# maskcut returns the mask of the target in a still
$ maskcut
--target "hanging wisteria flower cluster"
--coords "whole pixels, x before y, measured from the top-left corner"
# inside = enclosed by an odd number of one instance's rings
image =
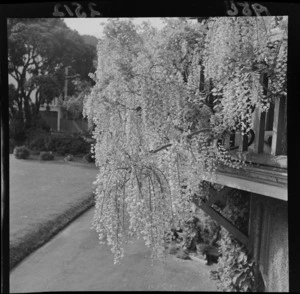
[[[99,169],[97,178],[96,205],[93,226],[98,232],[100,240],[105,240],[111,247],[117,262],[124,256],[124,244],[136,237],[144,238],[146,245],[152,248],[152,258],[161,258],[164,253],[164,241],[169,232],[191,216],[191,201],[196,197],[198,201],[204,200],[208,192],[206,183],[211,179],[220,161],[232,167],[239,167],[240,163],[232,160],[222,145],[216,143],[227,130],[240,129],[246,134],[252,126],[251,114],[254,106],[267,111],[270,100],[286,93],[286,18],[252,18],[213,18],[202,24],[184,19],[167,19],[165,27],[160,32],[146,23],[136,27],[131,21],[114,19],[109,20],[104,30],[104,36],[98,43],[98,67],[93,77],[96,83],[91,92],[85,99],[84,113],[94,127],[93,135],[96,140],[94,147],[96,163]],[[269,92],[265,90],[260,77],[267,73],[271,86]],[[209,101],[208,97],[213,97],[213,106]]]

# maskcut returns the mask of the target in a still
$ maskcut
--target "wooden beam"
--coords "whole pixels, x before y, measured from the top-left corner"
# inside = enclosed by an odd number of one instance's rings
[[[274,155],[263,153],[258,154],[253,152],[250,150],[246,153],[242,155],[245,157],[245,161],[259,164],[265,166],[287,169],[287,156],[285,155],[274,156]],[[231,150],[233,151],[229,151],[229,155],[234,158],[238,160],[238,155],[240,152],[235,151],[237,150]]]
[[[238,240],[243,244],[248,247],[249,243],[249,240],[247,236],[240,231],[230,222],[225,218],[218,212],[206,204],[199,205],[195,204],[199,209],[201,209],[211,217],[219,224],[223,227],[230,233]]]
[[[287,191],[287,187],[284,183],[280,184],[280,183],[277,184],[269,183],[265,180],[261,180],[252,178],[248,175],[244,177],[242,176],[229,175],[225,173],[217,172],[212,180],[212,182],[234,188],[255,193],[267,196],[286,201],[288,200]]]
[[[284,130],[284,124],[285,104],[285,98],[286,97],[282,96],[280,98],[276,98],[275,103],[274,112],[273,133],[271,152],[272,155],[278,155],[281,153],[282,149],[282,142]]]

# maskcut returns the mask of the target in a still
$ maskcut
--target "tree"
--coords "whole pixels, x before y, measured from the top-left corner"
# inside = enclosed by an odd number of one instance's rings
[[[16,81],[16,96],[11,97],[18,112],[18,116],[21,122],[25,122],[26,127],[30,127],[32,122],[33,115],[38,113],[40,104],[51,101],[57,95],[62,91],[64,78],[63,79],[64,67],[71,66],[73,71],[79,74],[82,79],[89,80],[88,73],[93,70],[93,60],[95,53],[95,48],[84,43],[78,33],[69,29],[61,19],[8,19],[8,51],[9,73]],[[35,102],[31,98],[35,90]]]
[[[84,100],[86,96],[90,91],[92,86],[94,85],[94,81],[91,79],[83,79],[78,77],[71,80],[71,83],[68,84],[68,89],[72,89],[68,93],[72,94],[67,97],[61,98],[60,97],[59,102],[61,106],[66,112],[69,118],[76,119],[82,119],[83,106]],[[82,38],[86,44],[91,45],[94,49],[95,53],[93,61],[93,64],[96,69],[97,63],[96,48],[98,43],[98,39],[96,37],[87,35],[82,35]]]
[[[162,31],[155,30],[147,25],[136,27],[129,21],[111,20],[104,29],[104,36],[98,47],[98,66],[94,79],[96,83],[85,102],[84,113],[96,126],[94,130],[96,162],[100,170],[97,179],[96,206],[93,224],[100,238],[107,237],[107,241],[115,255],[115,263],[124,255],[123,244],[133,237],[142,236],[152,249],[152,258],[163,257],[165,235],[191,217],[191,202],[200,203],[206,199],[210,187],[207,183],[211,180],[218,165],[225,164],[234,168],[239,168],[243,165],[242,161],[231,159],[224,147],[217,143],[224,133],[234,128],[239,128],[246,133],[251,125],[249,111],[254,107],[259,107],[265,112],[268,108],[268,101],[278,95],[285,95],[286,41],[286,20],[282,18],[276,22],[274,18],[244,18],[212,18],[201,23],[194,23],[184,19],[168,20]],[[265,72],[269,74],[273,87],[266,95],[264,91],[264,85],[259,76]],[[274,50],[267,47],[272,40],[274,29],[280,29],[279,40]],[[278,75],[278,67],[284,70]]]
[[[72,81],[75,90],[72,96],[69,96],[63,99],[59,99],[59,103],[62,108],[66,111],[68,118],[75,119],[83,119],[83,109],[84,101],[86,97],[90,92],[92,87],[92,83],[89,81],[81,81],[81,80],[77,78]]]

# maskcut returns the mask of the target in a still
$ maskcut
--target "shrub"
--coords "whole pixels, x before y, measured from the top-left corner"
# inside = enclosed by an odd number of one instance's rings
[[[49,133],[50,131],[50,127],[47,123],[45,119],[39,114],[34,114],[32,118],[31,127],[32,129],[36,129],[44,131]]]
[[[35,129],[34,131],[32,128],[28,134],[28,145],[31,150],[39,151],[42,150],[47,150],[46,145],[47,140],[50,134],[40,129]]]
[[[69,140],[66,138],[64,138],[59,135],[55,134],[50,136],[45,143],[46,150],[51,150],[54,152],[56,152],[62,155],[69,153]]]
[[[83,156],[83,158],[84,160],[90,163],[93,162],[95,162],[95,158],[93,153],[91,152],[88,153]]]
[[[215,279],[217,284],[218,290],[228,292],[253,292],[254,286],[254,262],[248,252],[247,248],[240,243],[236,240],[231,237],[229,233],[222,229],[222,238],[220,242],[220,246],[221,256],[218,265],[219,266],[217,270],[213,270],[210,272],[211,278]]]
[[[46,142],[45,145],[46,150],[50,150],[54,152],[56,152],[62,155],[71,154],[75,155],[80,154],[84,154],[88,152],[90,148],[90,144],[85,141],[82,137],[75,137],[71,135],[65,134],[54,134],[49,137],[48,137]]]
[[[21,147],[16,147],[14,148],[14,152],[13,152],[16,158],[19,159],[25,159],[29,157],[30,156],[30,152],[29,149],[24,146],[19,146]]]
[[[31,154],[34,155],[40,155],[40,151],[31,151]]]
[[[16,146],[16,141],[14,139],[10,138],[9,141],[9,153],[12,154],[13,154],[14,150],[14,149]]]
[[[20,145],[24,144],[27,137],[26,135],[26,131],[24,123],[22,120],[15,118],[13,119],[11,119],[9,123],[9,136],[12,141],[16,145]]]
[[[215,280],[219,291],[240,292],[253,292],[255,287],[254,262],[253,258],[249,250],[229,233],[223,229],[221,229],[221,238],[219,242],[219,250],[221,254],[218,263],[218,268],[211,272],[211,277]],[[233,190],[227,198],[226,206],[221,213],[241,231],[246,234],[247,232],[249,216],[250,195],[248,192],[237,190]]]
[[[73,155],[69,154],[64,158],[64,161],[73,161],[74,158]]]
[[[83,138],[79,137],[78,138],[74,138],[70,143],[69,152],[72,154],[84,154],[88,152],[90,148],[90,144],[87,143]]]
[[[52,151],[64,156],[65,155],[71,154],[75,155],[88,153],[90,149],[90,143],[86,141],[83,137],[79,136],[62,133],[57,133],[51,134],[41,129],[31,129],[28,138],[28,145],[31,150],[42,151],[40,150],[47,151]]]
[[[52,152],[51,151],[49,152],[44,152],[46,151],[40,153],[40,160],[53,160],[54,158],[54,156]]]

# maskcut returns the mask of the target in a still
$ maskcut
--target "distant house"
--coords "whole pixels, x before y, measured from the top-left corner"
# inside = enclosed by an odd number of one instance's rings
[[[41,105],[40,108],[40,113],[42,117],[50,127],[52,130],[59,131],[61,130],[61,126],[60,124],[61,120],[62,112],[61,108],[58,105],[58,98],[56,98],[52,100],[52,101],[49,105],[45,104]]]
[[[70,133],[84,133],[88,131],[88,123],[82,120],[71,120],[64,117],[64,113],[63,109],[59,106],[58,102],[58,98],[54,98],[50,104],[49,105],[45,104],[41,105],[40,108],[40,113],[42,117],[50,127],[53,131],[63,132]]]

